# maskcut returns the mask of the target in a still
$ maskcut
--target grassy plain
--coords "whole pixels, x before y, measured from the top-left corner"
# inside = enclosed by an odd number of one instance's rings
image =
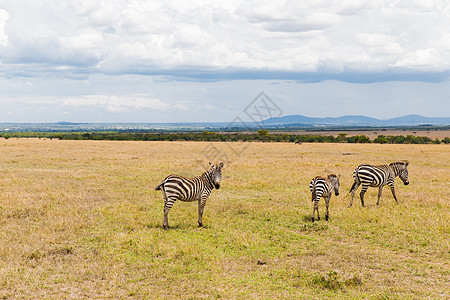
[[[447,137],[450,137],[450,130],[417,130],[395,129],[384,129],[380,130],[353,130],[345,131],[347,130],[331,131],[293,131],[287,133],[298,134],[323,135],[331,135],[336,137],[340,134],[345,133],[349,136],[364,135],[368,136],[372,140],[376,138],[380,135],[389,136],[389,135],[396,136],[404,136],[411,135],[417,137],[428,137],[433,140],[437,139],[441,140]],[[288,132],[276,132],[282,134]]]
[[[192,299],[207,298],[242,299],[332,299],[448,299],[449,265],[449,236],[450,145],[316,144],[259,143],[241,144],[190,142],[136,142],[70,141],[27,139],[0,139],[0,299],[95,299],[100,298],[123,299]],[[197,228],[197,207],[195,203],[176,203],[169,215],[170,231],[162,231],[163,196],[153,188],[168,174],[196,175],[207,169],[206,148],[227,157],[223,172],[221,189],[213,192],[206,205],[204,217],[205,228]],[[404,159],[409,160],[410,186],[396,185],[400,205],[396,205],[389,190],[385,188],[380,206],[376,206],[377,189],[370,189],[366,195],[366,208],[361,208],[359,198],[348,208],[353,169],[361,163],[386,163]],[[308,185],[311,177],[332,173],[341,173],[341,196],[331,198],[330,221],[310,222],[312,207]],[[319,204],[320,214],[324,217],[324,203]]]

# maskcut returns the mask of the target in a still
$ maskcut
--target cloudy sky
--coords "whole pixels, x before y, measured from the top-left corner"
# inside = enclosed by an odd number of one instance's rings
[[[281,110],[284,115],[299,114],[316,117],[333,117],[351,114],[382,118],[388,118],[411,114],[446,117],[450,116],[450,4],[449,0],[344,0],[340,1],[318,0],[245,0],[209,1],[203,0],[140,1],[136,0],[87,0],[71,1],[49,0],[0,0],[0,122],[182,122],[230,121],[238,117],[245,119],[244,109],[263,91]]]

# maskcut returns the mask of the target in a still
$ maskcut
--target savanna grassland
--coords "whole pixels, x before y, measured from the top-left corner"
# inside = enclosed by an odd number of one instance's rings
[[[449,236],[450,145],[321,144],[259,143],[238,144],[197,142],[125,142],[18,139],[0,139],[0,299],[95,299],[100,298],[123,299],[186,299],[213,298],[236,299],[324,299],[328,298],[351,299],[448,299],[449,265]],[[209,167],[205,149],[212,149],[225,158],[221,189],[213,191],[206,205],[203,221],[207,228],[197,228],[197,203],[176,203],[169,214],[170,231],[162,230],[163,197],[154,187],[167,175],[173,173],[187,176],[198,175]],[[376,205],[377,189],[370,188],[365,199],[366,207],[362,209],[358,196],[349,208],[353,169],[361,163],[381,164],[408,159],[410,185],[405,186],[397,179],[396,190],[400,205],[396,205],[388,188],[384,189],[380,205]],[[331,198],[330,221],[311,222],[312,206],[308,185],[311,178],[329,173],[341,173],[341,194]],[[322,219],[326,209],[322,199],[319,208]]]

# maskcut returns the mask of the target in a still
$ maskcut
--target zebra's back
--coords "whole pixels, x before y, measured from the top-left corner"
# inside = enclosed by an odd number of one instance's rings
[[[315,200],[317,201],[323,196],[329,195],[330,191],[329,186],[325,178],[318,176],[311,180],[309,187],[313,195],[313,201]]]
[[[362,164],[355,169],[353,176],[355,180],[359,180],[362,184],[367,185],[374,187],[382,185],[386,185],[391,178],[393,180],[392,171],[388,165],[381,165],[375,166],[367,164]]]
[[[162,187],[168,198],[173,198],[182,201],[194,201],[199,199],[201,194],[204,187],[203,183],[199,177],[190,178],[186,178],[182,176],[172,174],[166,177],[157,188]]]

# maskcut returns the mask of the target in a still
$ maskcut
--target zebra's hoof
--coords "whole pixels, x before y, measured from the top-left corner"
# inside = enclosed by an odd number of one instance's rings
[[[166,231],[170,230],[168,229],[170,228],[166,225],[163,225],[163,229]]]
[[[330,220],[329,219],[328,215],[327,217],[326,215],[326,221]]]
[[[316,221],[315,220],[313,216],[312,218],[312,222]]]
[[[201,222],[200,224],[199,222],[198,227],[204,228],[204,226]]]

